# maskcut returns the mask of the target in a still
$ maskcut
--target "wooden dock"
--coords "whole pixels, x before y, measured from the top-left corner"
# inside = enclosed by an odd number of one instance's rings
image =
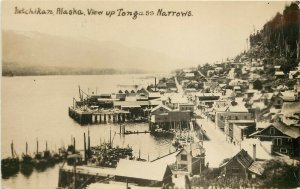
[[[128,116],[130,112],[122,110],[117,109],[99,110],[93,110],[78,108],[69,107],[69,111],[68,109],[69,116],[81,125],[101,123],[105,124],[109,122],[114,123],[121,123],[126,121]]]

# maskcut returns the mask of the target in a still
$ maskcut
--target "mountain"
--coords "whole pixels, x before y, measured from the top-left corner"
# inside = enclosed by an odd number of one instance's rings
[[[30,32],[3,31],[2,37],[3,53],[3,73],[7,73],[7,71],[14,71],[14,69],[34,69],[33,74],[44,74],[49,71],[53,75],[57,70],[58,74],[74,74],[74,70],[77,74],[81,70],[85,70],[85,74],[95,74],[95,70],[108,70],[122,73],[141,72],[167,71],[180,67],[181,63],[178,61],[166,56],[163,54],[146,49],[130,47],[116,42],[108,41],[101,41],[79,38],[73,38]]]

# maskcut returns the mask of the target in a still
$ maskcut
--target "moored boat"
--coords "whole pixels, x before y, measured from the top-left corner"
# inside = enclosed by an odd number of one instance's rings
[[[9,157],[1,160],[1,168],[2,178],[6,178],[15,175],[19,170],[19,158],[15,156],[13,141],[11,144],[11,151],[12,157]]]

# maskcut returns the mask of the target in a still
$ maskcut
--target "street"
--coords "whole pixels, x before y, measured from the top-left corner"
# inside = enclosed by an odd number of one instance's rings
[[[235,155],[239,150],[239,146],[235,145],[232,143],[226,141],[226,138],[224,133],[218,128],[216,128],[213,122],[209,120],[208,121],[206,117],[201,119],[196,119],[196,123],[197,122],[199,126],[201,126],[203,130],[209,138],[209,141],[204,141],[204,147],[206,151],[206,158],[205,160],[207,164],[208,162],[210,167],[219,167],[219,166],[225,158],[229,158]],[[204,117],[203,115],[200,116]]]

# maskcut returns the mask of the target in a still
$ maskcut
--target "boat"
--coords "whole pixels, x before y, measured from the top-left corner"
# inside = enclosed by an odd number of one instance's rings
[[[16,157],[11,157],[3,159],[1,161],[1,166],[2,178],[7,178],[16,174],[17,172],[18,174],[19,168],[19,159],[18,157],[14,158]]]
[[[23,175],[28,176],[30,176],[33,171],[34,167],[34,160],[31,156],[27,154],[23,154],[22,157],[22,159],[20,163],[20,171]]]
[[[163,136],[164,137],[172,137],[174,136],[174,132],[171,130],[165,130],[161,128],[158,128],[154,130],[150,133],[153,135],[157,137]]]
[[[46,147],[45,151],[41,152],[38,151],[38,140],[37,143],[37,151],[34,158],[34,166],[37,171],[44,171],[46,168],[54,166],[57,163],[61,161],[59,161],[62,157],[61,158],[56,155],[55,158],[52,154],[48,149],[47,146],[47,141],[46,143]]]
[[[13,141],[11,144],[11,151],[12,157],[9,157],[1,160],[1,166],[2,178],[7,178],[16,174],[19,170],[19,158],[15,156],[14,148],[13,145]]]
[[[129,147],[129,146],[125,148],[113,147],[108,143],[103,143],[105,144],[101,144],[101,146],[91,147],[91,157],[88,162],[97,166],[104,167],[110,167],[114,168],[116,167],[119,160],[122,159],[127,158],[129,159],[133,157],[132,148]]]

